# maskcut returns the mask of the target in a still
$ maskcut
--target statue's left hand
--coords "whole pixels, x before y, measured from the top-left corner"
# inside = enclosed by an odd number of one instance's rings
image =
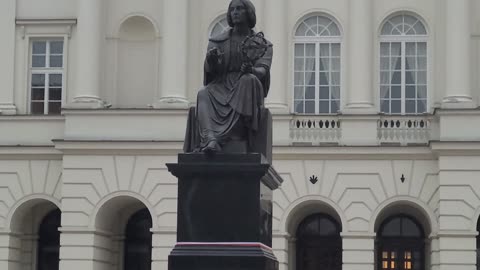
[[[246,74],[247,73],[253,73],[253,65],[250,63],[243,63],[240,69],[242,73]]]

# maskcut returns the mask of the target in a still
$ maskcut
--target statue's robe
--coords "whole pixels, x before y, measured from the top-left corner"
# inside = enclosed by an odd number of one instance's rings
[[[186,152],[200,150],[211,141],[216,140],[221,146],[231,140],[238,140],[247,139],[250,147],[252,144],[252,138],[259,129],[261,111],[264,107],[264,98],[267,96],[270,84],[270,70],[273,51],[270,45],[265,55],[254,63],[254,67],[263,67],[266,71],[265,77],[259,78],[252,74],[242,74],[240,69],[244,61],[241,49],[241,43],[231,40],[231,30],[218,36],[211,38],[208,47],[208,51],[216,46],[223,55],[221,63],[212,67],[205,59],[204,70],[204,87],[198,92],[195,119],[189,119],[185,148]],[[192,132],[197,134],[187,134]]]

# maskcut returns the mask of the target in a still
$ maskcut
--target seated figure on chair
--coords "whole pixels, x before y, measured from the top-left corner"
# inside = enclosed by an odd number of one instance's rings
[[[236,152],[262,152],[254,149],[259,132],[266,135],[272,132],[261,132],[261,129],[270,128],[261,124],[271,121],[269,113],[264,107],[264,99],[267,95],[270,83],[270,69],[272,58],[272,45],[263,37],[263,33],[255,33],[253,29],[256,23],[255,6],[248,0],[232,0],[228,9],[227,19],[231,28],[227,31],[210,39],[207,51],[204,67],[204,87],[198,92],[195,116],[190,112],[185,151],[210,153],[221,152],[229,153]],[[269,141],[268,137],[260,140],[265,142]],[[192,132],[197,132],[196,136],[192,136]]]

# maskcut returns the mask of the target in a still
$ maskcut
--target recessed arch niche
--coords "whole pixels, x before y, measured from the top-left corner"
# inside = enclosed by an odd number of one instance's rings
[[[155,27],[149,19],[143,16],[131,16],[122,22],[119,28],[118,36],[117,55],[115,98],[114,106],[121,108],[145,108],[154,103],[156,90],[158,86],[158,51],[157,32]]]

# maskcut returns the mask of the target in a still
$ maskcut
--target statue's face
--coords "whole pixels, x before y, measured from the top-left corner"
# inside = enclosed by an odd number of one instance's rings
[[[247,10],[244,4],[239,0],[233,0],[231,3],[229,11],[232,19],[232,23],[235,24],[243,24],[247,22]]]

